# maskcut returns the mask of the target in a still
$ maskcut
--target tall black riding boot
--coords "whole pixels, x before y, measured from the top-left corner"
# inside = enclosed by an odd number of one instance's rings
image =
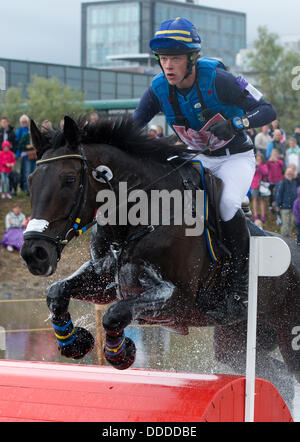
[[[227,222],[223,222],[222,225],[224,235],[225,243],[231,253],[231,257],[226,286],[224,300],[218,306],[216,310],[207,312],[210,317],[214,318],[219,325],[227,325],[247,319],[248,293],[249,265],[249,241],[250,237],[245,216],[242,210],[239,210],[234,217],[234,218]]]

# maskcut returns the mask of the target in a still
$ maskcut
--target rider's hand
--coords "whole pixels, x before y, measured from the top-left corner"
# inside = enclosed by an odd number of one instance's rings
[[[217,121],[213,123],[209,126],[207,130],[209,131],[220,140],[225,140],[225,141],[229,140],[234,137],[237,133],[237,132],[232,123],[232,120],[224,120],[222,121]]]

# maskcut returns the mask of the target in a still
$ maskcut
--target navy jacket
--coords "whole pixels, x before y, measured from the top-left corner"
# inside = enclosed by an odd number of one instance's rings
[[[297,188],[299,184],[297,179],[292,179],[291,181],[285,178],[279,183],[276,194],[276,202],[277,206],[284,210],[293,209],[293,204],[294,202],[297,198]]]
[[[216,68],[215,86],[218,97],[221,102],[233,104],[244,111],[250,123],[251,128],[260,127],[276,119],[276,113],[272,105],[262,98],[258,101],[249,94],[246,93],[241,86],[241,77],[235,77],[232,73],[220,68]],[[141,127],[144,127],[154,116],[162,111],[160,102],[150,86],[144,93],[139,104],[134,113],[133,117]],[[247,137],[245,131],[235,137],[226,147],[240,146],[247,141]],[[185,96],[192,90],[190,89],[178,89],[178,93]]]

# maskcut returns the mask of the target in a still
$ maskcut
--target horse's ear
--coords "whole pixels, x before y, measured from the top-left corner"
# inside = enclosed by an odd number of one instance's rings
[[[78,146],[80,139],[80,132],[78,127],[76,123],[71,117],[65,115],[64,120],[64,134],[65,138],[70,146]]]
[[[33,145],[37,151],[37,155],[38,159],[42,157],[43,151],[44,153],[45,142],[44,138],[41,132],[36,125],[34,121],[35,120],[30,120],[30,133]]]

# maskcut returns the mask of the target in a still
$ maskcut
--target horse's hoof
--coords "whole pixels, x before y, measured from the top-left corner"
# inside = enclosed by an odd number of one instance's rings
[[[94,339],[91,333],[87,330],[81,327],[75,327],[76,339],[70,344],[64,347],[59,347],[62,356],[69,358],[77,359],[81,359],[93,349],[94,345]]]
[[[132,313],[126,301],[118,301],[111,306],[103,316],[102,323],[105,330],[111,335],[115,333],[119,334],[121,330],[128,326],[132,320]]]
[[[130,338],[126,337],[125,338],[125,344],[124,352],[119,356],[117,358],[108,356],[105,351],[104,347],[104,352],[105,358],[110,365],[119,370],[124,370],[128,368],[134,363],[136,355],[136,348],[134,343]]]

